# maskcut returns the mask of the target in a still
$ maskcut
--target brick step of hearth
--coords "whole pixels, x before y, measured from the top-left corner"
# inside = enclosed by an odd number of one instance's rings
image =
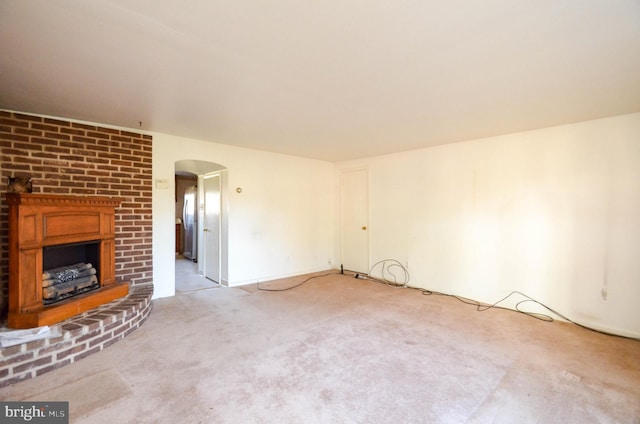
[[[68,365],[99,351],[122,339],[141,326],[151,312],[153,288],[152,284],[132,286],[128,295],[68,319],[56,325],[60,328],[61,335],[58,337],[33,341],[0,349],[0,387],[38,376],[63,366]]]

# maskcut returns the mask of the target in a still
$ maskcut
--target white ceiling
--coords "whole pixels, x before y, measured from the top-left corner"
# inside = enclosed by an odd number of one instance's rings
[[[355,158],[640,111],[640,0],[270,0],[0,0],[0,108],[123,126],[159,132],[332,161]]]

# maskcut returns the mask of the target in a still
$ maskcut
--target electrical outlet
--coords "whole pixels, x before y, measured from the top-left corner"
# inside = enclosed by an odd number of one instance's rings
[[[603,287],[601,290],[601,296],[604,301],[606,301],[608,298],[608,291],[606,287]]]

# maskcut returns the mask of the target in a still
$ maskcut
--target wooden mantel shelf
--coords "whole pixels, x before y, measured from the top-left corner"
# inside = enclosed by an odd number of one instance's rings
[[[22,193],[4,193],[9,209],[9,306],[8,325],[12,328],[29,328],[56,323],[103,304],[124,296],[128,294],[128,283],[116,282],[115,273],[115,209],[122,202],[120,198]],[[90,242],[99,242],[99,252],[98,257],[99,267],[97,275],[100,287],[96,290],[45,306],[42,297],[43,248],[71,243]]]
[[[36,205],[41,206],[52,205],[57,207],[63,205],[73,206],[75,205],[85,207],[89,205],[113,207],[114,209],[119,206],[123,199],[121,198],[93,196],[84,196],[62,195],[49,194],[27,193],[4,193],[8,204]]]

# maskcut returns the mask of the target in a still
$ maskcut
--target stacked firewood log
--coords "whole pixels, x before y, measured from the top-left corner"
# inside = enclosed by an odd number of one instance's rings
[[[93,289],[99,287],[96,270],[91,263],[78,263],[72,265],[46,270],[42,274],[42,284],[43,290],[42,295],[44,303],[50,303],[64,299]]]

